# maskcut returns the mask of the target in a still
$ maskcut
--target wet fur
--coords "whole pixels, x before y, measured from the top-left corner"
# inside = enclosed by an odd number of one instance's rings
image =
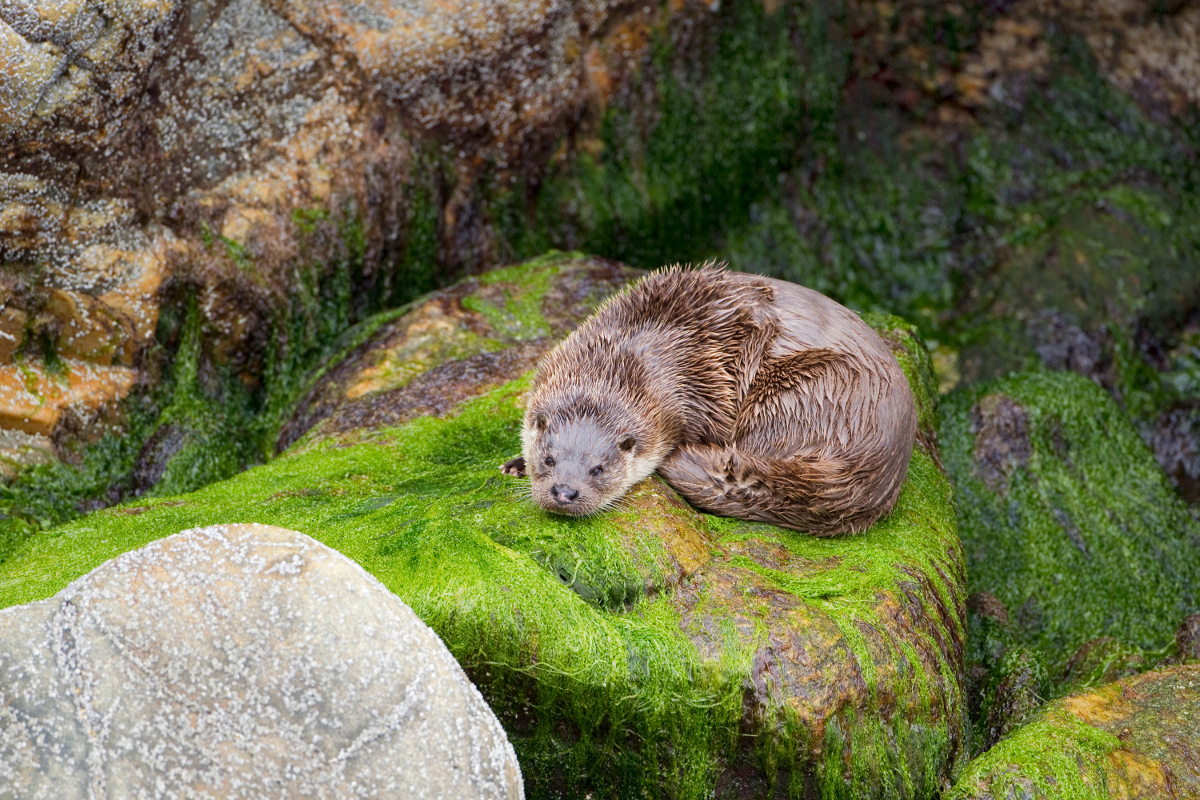
[[[547,509],[561,511],[547,492],[563,471],[584,469],[593,462],[605,468],[597,478],[581,477],[579,506],[563,513],[584,514],[606,509],[655,469],[694,506],[716,514],[765,521],[822,536],[863,530],[892,509],[905,476],[918,425],[909,385],[888,345],[857,316],[823,295],[793,284],[707,266],[696,271],[673,267],[653,274],[614,297],[541,361],[529,398],[523,433],[523,457],[503,466],[509,474],[530,474],[533,498]],[[548,468],[542,461],[553,452],[572,460]],[[628,452],[616,447],[621,436],[637,440]]]

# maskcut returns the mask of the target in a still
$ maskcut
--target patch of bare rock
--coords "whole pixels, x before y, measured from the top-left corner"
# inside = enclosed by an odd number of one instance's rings
[[[0,798],[275,798],[292,797],[521,798],[525,795],[515,754],[496,718],[437,636],[403,603],[354,562],[303,534],[264,525],[227,525],[185,531],[119,557],[74,582],[52,598],[0,612]]]

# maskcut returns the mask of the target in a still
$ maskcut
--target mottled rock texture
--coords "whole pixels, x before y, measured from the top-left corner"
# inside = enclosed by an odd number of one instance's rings
[[[892,317],[867,317],[893,346],[918,399],[922,431],[896,511],[863,534],[824,540],[763,525],[698,514],[656,477],[643,483],[612,513],[581,519],[546,515],[527,499],[525,483],[499,474],[498,466],[519,450],[527,349],[556,334],[577,305],[592,303],[634,273],[613,263],[551,257],[476,278],[400,313],[387,313],[337,360],[319,368],[296,415],[298,440],[273,461],[197,492],[111,508],[28,538],[0,567],[0,605],[46,597],[99,563],[179,529],[228,519],[276,524],[304,531],[359,562],[437,631],[495,710],[520,757],[527,790],[533,797],[932,797],[966,758],[969,736],[962,674],[965,582],[949,484],[938,463],[929,359],[912,328]],[[448,387],[433,416],[409,416],[432,381]],[[455,383],[460,372],[492,375],[479,388]]]
[[[1200,744],[1195,733],[1200,726],[1200,664],[1188,664],[1127,678],[1091,692],[1053,701],[1024,726],[969,765],[948,797],[990,799],[1028,797],[1071,800],[1119,798],[1190,798],[1200,796]]]
[[[221,525],[182,532],[118,557],[72,583],[50,599],[0,611],[0,798],[342,797],[519,798],[524,796],[516,757],[493,713],[438,638],[409,608],[353,562],[302,533],[261,525]]]
[[[7,0],[0,5],[0,379],[22,389],[0,426],[53,435],[64,412],[91,418],[105,403],[123,398],[150,357],[161,303],[177,309],[188,293],[198,296],[206,336],[218,360],[257,376],[264,368],[264,344],[288,314],[343,278],[356,299],[378,308],[434,287],[436,273],[495,264],[499,255],[489,219],[481,218],[475,183],[481,166],[519,162],[552,147],[594,94],[588,74],[606,63],[599,50],[613,9],[605,2],[350,2],[335,4],[265,0],[162,0],[62,2]],[[48,380],[65,373],[98,372],[91,391],[52,391],[22,378],[31,372]]]
[[[505,384],[531,369],[545,352],[627,282],[644,273],[616,262],[580,254],[554,252],[514,267],[492,271],[431,294],[395,312],[378,315],[360,326],[341,350],[333,354],[306,379],[306,388],[281,428],[274,446],[281,452],[307,434],[314,439],[400,424],[425,415],[443,416],[463,400]]]
[[[992,593],[1006,608],[1015,642],[1037,649],[1059,673],[1078,649],[1099,637],[1114,637],[1127,646],[1153,651],[1168,645],[1179,622],[1200,605],[1200,526],[1190,514],[1125,413],[1101,387],[1076,373],[1037,370],[957,390],[938,409],[944,462],[955,484],[959,525],[973,589]],[[1084,652],[1068,670],[1068,683],[1097,669],[1103,674],[1105,657],[1088,666],[1089,658]],[[1111,643],[1095,651],[1092,658],[1111,650]]]
[[[795,278],[795,265],[777,255],[804,240],[834,266],[835,285],[862,270],[874,293],[924,296],[953,262],[944,239],[960,214],[918,184],[864,187],[882,200],[855,231],[840,225],[841,205],[858,206],[854,146],[840,117],[862,116],[873,137],[917,155],[931,138],[938,149],[993,110],[1019,106],[1056,74],[1063,40],[1080,39],[1102,80],[1175,120],[1197,107],[1196,3],[1126,0],[1088,15],[1077,2],[854,3],[829,8],[779,0],[616,2],[609,0],[414,0],[156,0],[4,1],[0,19],[0,376],[24,352],[27,370],[53,369],[60,359],[139,368],[161,359],[153,344],[160,309],[178,310],[186,294],[200,296],[205,335],[218,359],[253,381],[266,372],[265,342],[300,338],[286,323],[301,308],[311,316],[315,296],[344,292],[339,311],[349,320],[436,287],[438,280],[560,247],[581,247],[642,266],[703,257],[720,248],[746,257],[741,227],[773,218],[795,205],[783,239],[757,267]],[[86,417],[129,389],[110,385],[102,398],[32,396]],[[831,204],[814,208],[807,195],[828,165],[829,178],[847,187]],[[966,183],[990,190],[1005,180],[974,161]],[[908,118],[871,121],[866,107],[895,109]],[[900,220],[892,201],[903,195],[913,217]],[[1068,162],[1089,155],[1067,142]],[[1127,137],[1125,120],[1101,123]],[[772,196],[781,186],[792,202]]]

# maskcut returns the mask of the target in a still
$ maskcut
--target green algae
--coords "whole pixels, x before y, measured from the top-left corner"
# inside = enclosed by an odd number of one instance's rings
[[[987,796],[993,798],[1026,797],[1069,798],[1073,800],[1107,800],[1110,796],[1105,765],[1110,753],[1121,748],[1122,744],[1117,736],[1093,727],[1067,713],[1054,709],[1026,725],[969,764],[948,796],[954,798]]]
[[[567,768],[572,780],[587,781],[600,763],[619,795],[664,772],[675,785],[674,796],[698,797],[715,767],[706,739],[732,723],[712,717],[716,687],[694,679],[700,671],[695,653],[663,600],[646,602],[624,615],[601,614],[536,559],[542,527],[581,533],[567,543],[603,539],[610,521],[550,518],[519,498],[515,481],[499,479],[495,466],[518,446],[519,419],[511,388],[482,400],[450,424],[423,419],[395,433],[388,444],[364,444],[285,457],[183,498],[110,509],[38,537],[5,565],[4,605],[49,595],[71,579],[115,555],[184,528],[233,519],[270,522],[306,532],[358,560],[430,622],[466,665],[489,673],[483,683],[506,718],[505,687],[532,675],[539,723],[527,736],[513,737],[527,769],[535,763]],[[600,724],[615,741],[594,749],[590,744]],[[555,727],[557,717],[578,729],[565,739]],[[497,544],[496,538],[528,549],[525,554]],[[630,729],[641,742],[631,750],[626,743]],[[614,757],[618,768],[610,771],[604,753]],[[645,667],[629,669],[644,658]]]
[[[389,287],[362,300],[355,298],[355,276],[361,277],[366,235],[361,219],[351,212],[337,225],[326,208],[297,208],[292,218],[301,234],[299,241],[301,261],[309,259],[309,238],[319,234],[339,239],[343,257],[330,264],[311,263],[298,268],[285,305],[267,319],[266,351],[242,373],[213,357],[190,290],[168,296],[160,307],[156,337],[145,356],[150,374],[158,363],[166,374],[158,385],[136,388],[120,406],[120,432],[105,432],[97,441],[72,443],[64,460],[27,469],[0,487],[0,562],[29,535],[135,494],[178,494],[221,479],[272,456],[279,427],[300,396],[332,361],[354,347],[389,318],[387,314],[373,316],[354,326],[356,315],[375,311],[395,299],[402,302],[434,287],[432,272],[416,270],[405,260],[383,276]],[[165,440],[184,440],[161,471],[156,487],[141,486],[135,473],[156,443],[155,434]],[[429,194],[417,186],[409,203],[413,257],[424,257],[429,224]],[[199,234],[203,245],[210,250],[219,243],[243,271],[254,266],[245,247],[219,235],[201,220]],[[57,354],[51,354],[49,366],[58,364]]]
[[[1026,724],[970,764],[948,796],[954,798],[1044,797],[1070,799],[1117,797],[1193,797],[1200,788],[1200,773],[1196,772],[1193,740],[1200,707],[1196,666],[1183,665],[1126,678],[1094,691],[1052,701]]]
[[[548,295],[572,267],[591,263],[583,253],[551,251],[539,257],[462,281],[441,297],[450,303],[449,310],[432,309],[432,317],[407,318],[410,312],[429,313],[424,297],[393,310],[376,314],[346,331],[332,343],[308,374],[294,380],[294,386],[280,406],[270,436],[273,444],[288,418],[304,411],[299,403],[340,402],[349,388],[370,395],[401,388],[436,366],[483,353],[499,351],[510,345],[563,332],[553,325],[574,324],[576,319],[548,319],[546,305]],[[334,368],[345,368],[352,356],[355,368],[370,374],[358,386],[319,386]],[[290,446],[305,448],[323,436],[320,423],[310,428],[298,442],[285,441]],[[463,316],[455,305],[483,320],[482,328]],[[411,336],[404,329],[415,320],[418,330]],[[603,293],[589,297],[593,305],[603,300]]]
[[[787,181],[779,182],[753,207],[750,221],[729,231],[720,253],[734,268],[791,280],[829,295],[855,309],[897,312],[915,321],[928,336],[938,331],[937,316],[955,304],[957,285],[955,270],[963,243],[959,230],[964,195],[960,165],[945,157],[937,142],[916,137],[908,152],[901,152],[891,144],[882,153],[865,144],[822,149],[821,168],[813,178],[803,178],[814,170],[810,163],[796,168]]]
[[[854,82],[832,108],[831,137],[810,133],[793,160],[750,206],[749,220],[728,225],[707,255],[726,259],[737,269],[781,277],[813,287],[856,309],[890,311],[914,320],[925,338],[946,348],[948,384],[994,377],[1041,363],[1027,325],[1041,311],[1055,311],[1104,343],[1105,363],[1112,360],[1116,394],[1140,423],[1147,424],[1180,397],[1132,345],[1134,332],[1150,333],[1172,348],[1200,286],[1195,264],[1200,256],[1200,210],[1195,189],[1200,183],[1194,136],[1185,124],[1155,120],[1109,82],[1081,40],[1057,34],[1049,38],[1051,60],[1045,84],[979,110],[974,126],[955,133],[930,127],[924,110],[914,117],[890,104],[855,99]],[[964,20],[983,14],[979,7],[968,3]],[[913,43],[937,51],[946,41]]]
[[[781,695],[750,749],[749,762],[783,795],[930,797],[962,751],[962,703],[954,641],[962,641],[960,560],[948,481],[923,447],[917,449],[896,511],[865,534],[837,539],[817,539],[767,526],[697,515],[655,480],[634,492],[630,509],[582,520],[547,515],[526,499],[522,482],[498,475],[496,466],[519,449],[520,402],[528,377],[464,404],[452,419],[420,419],[399,428],[365,432],[352,441],[305,447],[190,494],[148,499],[105,510],[30,537],[0,569],[0,606],[40,599],[114,556],[189,527],[241,521],[274,524],[306,532],[360,562],[431,624],[482,689],[508,731],[527,775],[529,796],[709,797],[738,754],[744,697],[754,664],[779,619],[769,603],[751,602],[755,620],[749,632],[732,627],[715,597],[706,605],[726,630],[716,653],[699,651],[677,600],[675,562],[654,525],[698,525],[706,561],[730,559],[721,569],[744,569],[799,603],[790,619],[830,626],[863,676],[867,706],[838,710],[816,742],[804,709]],[[882,633],[895,613],[912,617],[895,641]],[[815,766],[800,756],[812,746],[823,754]]]
[[[551,331],[543,312],[543,301],[558,271],[572,260],[585,258],[584,253],[551,250],[542,256],[528,260],[520,264],[489,271],[479,278],[481,285],[485,287],[503,284],[503,303],[491,302],[474,294],[462,299],[464,308],[481,314],[498,335],[516,341],[524,341],[550,335]]]
[[[729,3],[711,21],[693,27],[688,51],[680,53],[668,20],[649,31],[651,57],[633,78],[632,90],[614,99],[594,133],[596,152],[573,148],[538,186],[531,207],[525,180],[513,188],[491,187],[495,219],[507,244],[517,256],[529,256],[564,243],[644,268],[710,257],[723,231],[745,219],[751,202],[763,194],[793,154],[804,133],[829,115],[840,73],[826,74],[836,58],[828,57],[824,6],[810,9],[788,2],[770,16],[759,3]],[[792,39],[803,36],[813,55],[803,60]],[[639,100],[648,93],[654,97],[652,111]]]
[[[1178,622],[1200,604],[1200,531],[1126,416],[1102,388],[1073,373],[1034,371],[955,391],[944,400],[939,416],[944,461],[954,483],[959,523],[972,589],[993,592],[1008,608],[1013,618],[1012,634],[1017,642],[1036,648],[1055,666],[1087,641],[1111,635],[1134,647],[1153,650],[1168,642]],[[997,463],[977,437],[983,423],[974,408],[987,397],[1012,399],[1024,412],[1026,432],[1008,437],[1008,454],[988,485],[987,465]]]
[[[913,325],[894,315],[876,312],[869,312],[862,315],[863,320],[892,344],[892,350],[912,388],[918,411],[918,426],[921,431],[932,434],[937,428],[938,383],[930,353],[918,337],[917,331]]]

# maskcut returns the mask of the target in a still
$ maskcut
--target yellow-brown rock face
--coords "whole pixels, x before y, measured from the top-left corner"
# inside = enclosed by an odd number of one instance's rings
[[[218,3],[178,0],[7,1],[0,4],[0,367],[51,381],[42,359],[79,361],[99,376],[82,395],[64,387],[61,402],[104,404],[123,395],[156,330],[159,304],[196,296],[213,354],[240,367],[261,360],[270,321],[285,312],[304,271],[359,259],[366,290],[407,257],[407,230],[418,212],[432,204],[438,260],[459,268],[492,265],[498,258],[493,234],[470,206],[480,164],[511,166],[537,141],[554,141],[596,92],[610,91],[649,40],[631,42],[622,27],[610,48],[596,32],[609,15],[608,5],[587,0],[460,2],[241,0]],[[441,141],[455,182],[421,193],[413,187],[415,148],[423,136]],[[55,425],[59,399],[50,391],[2,409],[0,427],[42,430]]]

